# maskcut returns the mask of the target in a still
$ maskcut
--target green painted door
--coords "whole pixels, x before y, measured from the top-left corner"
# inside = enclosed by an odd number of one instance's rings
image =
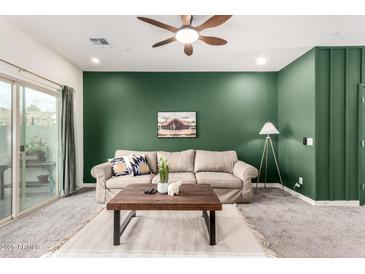
[[[359,142],[358,169],[359,191],[359,196],[360,204],[363,205],[365,204],[365,84],[360,84],[359,87],[359,99],[358,118],[359,128],[358,126],[359,132]]]

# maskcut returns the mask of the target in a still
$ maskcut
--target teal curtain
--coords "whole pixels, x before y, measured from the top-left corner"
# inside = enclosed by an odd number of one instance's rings
[[[62,188],[64,195],[68,195],[77,190],[76,175],[76,166],[75,143],[74,118],[73,95],[74,90],[71,88],[63,85],[62,92],[62,99],[61,122],[61,134],[62,156]]]

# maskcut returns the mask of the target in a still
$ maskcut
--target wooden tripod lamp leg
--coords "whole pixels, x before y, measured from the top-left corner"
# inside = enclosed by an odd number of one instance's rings
[[[275,153],[271,139],[270,137],[269,139],[270,143],[274,158],[277,170],[279,176],[280,182],[282,186],[283,191],[284,189],[284,187],[281,175],[277,161]]]
[[[269,150],[268,145],[268,141],[270,138],[268,135],[266,138],[267,145],[265,159],[265,177],[264,186],[266,189],[267,181],[267,173],[268,157],[268,152]]]
[[[262,167],[264,159],[264,156],[268,154],[266,152],[268,148],[268,141],[266,138],[265,142],[262,155],[259,171],[258,176],[258,178],[256,182],[256,189],[257,191],[258,184],[260,180],[261,170],[262,172]]]

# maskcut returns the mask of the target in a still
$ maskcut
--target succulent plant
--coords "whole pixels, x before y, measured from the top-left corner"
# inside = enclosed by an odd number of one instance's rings
[[[169,170],[168,161],[165,159],[161,157],[159,160],[159,169],[160,179],[160,183],[168,183],[169,177]]]

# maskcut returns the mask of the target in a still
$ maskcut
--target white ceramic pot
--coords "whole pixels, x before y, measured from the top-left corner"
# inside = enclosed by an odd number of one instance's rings
[[[168,191],[168,187],[169,183],[158,183],[157,188],[158,192],[161,193],[167,193]]]

